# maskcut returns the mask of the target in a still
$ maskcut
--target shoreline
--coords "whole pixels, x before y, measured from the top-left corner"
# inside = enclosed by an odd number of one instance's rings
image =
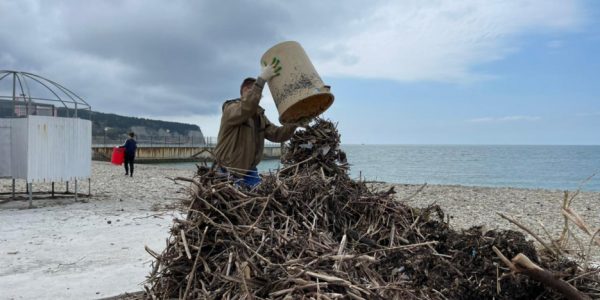
[[[547,221],[548,225],[555,223],[554,218],[559,216],[562,222],[561,210],[565,191],[561,190],[502,187],[468,186],[460,185],[440,185],[430,184],[422,185],[406,184],[381,183],[372,185],[376,188],[394,187],[396,192],[396,198],[405,201],[408,205],[416,207],[424,207],[437,203],[454,221],[459,228],[482,225],[487,225],[491,228],[499,228],[503,223],[510,225],[507,221],[497,216],[496,212],[502,212],[517,216],[530,217],[539,217]],[[579,191],[572,202],[571,208],[578,212],[593,227],[600,227],[600,192],[590,191]],[[576,191],[568,191],[569,197],[575,196]],[[421,188],[420,192],[416,193]]]
[[[358,180],[360,175],[362,180],[368,183],[403,185],[421,185],[426,182],[430,185],[471,187],[488,188],[507,188],[531,190],[567,191],[575,191],[577,187],[573,188],[555,187],[532,186],[502,185],[499,184],[495,185],[491,184],[487,185],[475,184],[447,183],[433,183],[429,181],[410,182],[399,182],[392,180],[387,180],[379,179],[373,174],[370,175],[358,170],[358,174],[354,174],[350,172],[352,180]],[[187,162],[180,161],[176,162],[144,162],[140,164],[160,167],[184,170],[192,170],[191,166],[198,163],[204,163],[201,161],[189,161]],[[258,166],[259,172],[266,172],[269,170],[276,170],[280,160],[278,159],[263,159]],[[579,183],[579,187],[582,192],[600,192],[600,188],[596,188],[596,185],[589,189],[586,179]],[[350,170],[351,172],[356,166],[351,164]],[[210,166],[212,162],[205,162]],[[597,179],[595,176],[591,179]]]
[[[534,189],[479,187],[472,187],[456,185],[424,185],[392,184],[381,184],[373,187],[378,188],[385,188],[394,187],[396,191],[395,197],[410,206],[420,208],[436,204],[441,207],[449,221],[450,226],[456,230],[463,230],[476,226],[482,226],[482,231],[493,230],[514,230],[523,233],[528,240],[534,240],[538,249],[543,248],[532,236],[514,224],[501,217],[498,213],[502,213],[516,220],[548,243],[559,238],[563,230],[565,219],[561,212],[565,195],[563,190]],[[575,196],[570,208],[580,215],[593,232],[600,228],[600,192],[574,191],[568,191],[568,198]],[[587,252],[592,237],[587,235],[573,223],[569,221],[569,228],[576,238],[570,240],[568,247],[573,250],[581,250],[582,246]],[[596,262],[600,262],[600,247],[592,245],[589,259]],[[416,193],[421,188],[420,192]]]
[[[0,290],[7,291],[5,298],[58,298],[77,299],[103,298],[141,290],[143,282],[150,273],[153,259],[144,249],[144,245],[159,253],[163,250],[174,218],[184,218],[179,204],[187,195],[187,183],[176,184],[169,178],[193,176],[194,170],[157,165],[137,164],[133,178],[124,176],[124,167],[96,161],[92,162],[92,198],[72,199],[34,200],[35,209],[26,209],[28,201],[13,201],[0,204],[0,263],[6,267],[0,272]],[[369,183],[375,189],[394,187],[396,191],[395,197],[416,208],[438,203],[450,220],[450,225],[456,230],[482,225],[487,229],[510,229],[522,231],[495,213],[501,212],[514,217],[547,241],[547,236],[537,221],[541,220],[554,239],[559,237],[564,221],[560,211],[563,199],[563,191],[559,190],[462,186],[458,185],[427,185],[418,192],[422,185],[413,184]],[[570,206],[587,221],[591,228],[600,228],[600,192],[581,191]],[[571,228],[586,245],[590,239],[571,223]],[[11,180],[0,180],[0,193],[10,189]],[[593,261],[600,261],[599,247],[594,248],[591,257]],[[87,191],[87,181],[80,183],[80,191]],[[40,189],[51,184],[34,184],[34,189]],[[64,188],[64,184],[56,184],[56,190]]]

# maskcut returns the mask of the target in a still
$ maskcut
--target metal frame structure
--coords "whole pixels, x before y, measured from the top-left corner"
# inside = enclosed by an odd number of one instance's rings
[[[11,114],[3,117],[8,118],[26,118],[32,115],[48,115],[47,112],[51,112],[49,116],[58,117],[58,108],[65,108],[65,117],[70,118],[78,118],[78,111],[83,110],[89,111],[91,117],[91,106],[82,98],[69,89],[54,81],[32,73],[19,71],[7,70],[0,70],[0,99],[7,104],[10,100],[12,104]],[[29,199],[29,206],[32,207],[33,193],[33,187],[32,182],[26,182],[26,193]],[[15,200],[15,185],[16,179],[12,175],[12,200]],[[41,91],[45,91],[50,97],[32,95],[36,92],[36,88]],[[9,83],[9,89],[2,90],[2,85],[7,79]],[[74,195],[76,200],[78,195],[77,186],[77,179],[75,179],[74,185],[75,191]],[[66,181],[66,190],[64,194],[69,194],[68,186],[70,181]],[[52,182],[52,197],[54,197],[54,182]],[[89,188],[91,191],[91,180],[87,179],[90,183]],[[90,191],[88,191],[88,196],[90,195]]]
[[[21,99],[25,102],[26,112],[25,116],[30,114],[29,108],[32,103],[47,102],[60,104],[65,108],[74,110],[74,115],[70,117],[77,117],[78,110],[87,110],[91,111],[91,106],[79,96],[65,87],[51,80],[38,75],[26,72],[7,70],[0,70],[0,83],[7,78],[12,79],[12,92],[9,96],[0,94],[0,100],[13,100],[13,114],[15,111],[16,106]],[[37,84],[49,91],[56,98],[49,98],[35,97],[31,95],[31,83]],[[18,117],[16,114],[12,117]]]

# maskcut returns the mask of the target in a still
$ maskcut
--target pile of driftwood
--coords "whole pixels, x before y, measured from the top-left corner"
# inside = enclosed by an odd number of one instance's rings
[[[457,233],[449,227],[442,210],[437,205],[421,209],[413,208],[394,198],[394,190],[373,191],[363,182],[349,178],[346,156],[340,149],[340,137],[334,125],[330,121],[316,120],[313,126],[297,133],[292,139],[282,159],[284,168],[263,177],[263,181],[257,188],[250,190],[237,186],[229,179],[209,168],[199,167],[195,178],[178,178],[191,182],[191,194],[186,218],[174,220],[166,249],[161,254],[146,249],[155,259],[146,287],[146,297],[156,299],[174,298],[189,299],[299,299],[533,299],[537,297],[548,299],[566,297],[576,299],[598,297],[598,276],[594,271],[587,272],[573,262],[538,253],[531,242],[515,231],[482,231],[480,227]]]

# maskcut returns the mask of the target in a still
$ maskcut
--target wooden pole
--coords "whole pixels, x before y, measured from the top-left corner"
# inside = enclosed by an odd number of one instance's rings
[[[570,300],[592,300],[589,296],[580,292],[573,286],[557,277],[550,272],[543,269],[534,263],[525,255],[521,253],[517,254],[513,259],[509,261],[494,245],[492,249],[499,257],[504,264],[516,273],[521,273],[529,277],[562,294],[566,298]]]

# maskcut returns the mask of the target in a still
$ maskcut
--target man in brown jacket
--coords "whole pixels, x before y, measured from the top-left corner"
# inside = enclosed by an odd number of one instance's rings
[[[264,109],[259,105],[264,85],[269,79],[278,75],[281,70],[278,58],[269,65],[264,67],[258,78],[246,78],[243,82],[240,89],[241,98],[227,101],[223,104],[222,113],[217,145],[215,151],[216,160],[221,172],[231,175],[242,181],[248,186],[253,187],[261,182],[256,167],[262,158],[265,138],[273,142],[283,142],[291,138],[297,126],[293,125],[276,126],[270,122],[264,113]]]

